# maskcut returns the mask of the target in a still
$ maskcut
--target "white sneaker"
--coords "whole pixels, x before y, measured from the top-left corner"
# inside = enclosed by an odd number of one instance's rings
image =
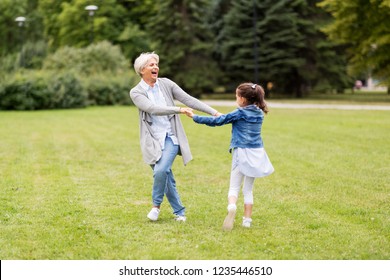
[[[243,219],[242,226],[247,228],[251,227],[251,225],[252,219],[250,218],[243,217]]]
[[[185,222],[186,220],[186,216],[181,216],[177,215],[175,218],[176,221],[181,222]]]
[[[160,211],[161,210],[155,207],[153,207],[151,211],[148,213],[147,217],[152,221],[156,221],[158,218]]]
[[[236,213],[236,208],[237,208],[235,204],[230,204],[228,207],[228,213],[226,217],[225,218],[223,225],[223,229],[226,230],[232,230],[233,228],[234,221]]]

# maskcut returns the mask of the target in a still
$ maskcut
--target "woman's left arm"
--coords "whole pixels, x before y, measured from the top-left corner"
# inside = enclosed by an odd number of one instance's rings
[[[189,107],[196,110],[209,114],[214,116],[219,115],[219,112],[213,108],[188,94],[175,83],[172,80],[172,89],[173,97],[177,100]]]

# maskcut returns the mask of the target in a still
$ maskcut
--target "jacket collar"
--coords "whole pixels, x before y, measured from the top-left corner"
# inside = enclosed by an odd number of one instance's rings
[[[142,88],[143,89],[146,91],[148,91],[150,87],[142,78],[139,84]],[[158,78],[155,84],[156,85],[159,87],[160,86],[158,80]]]

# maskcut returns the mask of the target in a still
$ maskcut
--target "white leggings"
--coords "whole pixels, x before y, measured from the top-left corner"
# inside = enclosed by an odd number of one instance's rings
[[[233,196],[237,197],[238,198],[239,193],[242,182],[244,181],[243,187],[242,191],[244,196],[244,204],[253,204],[253,188],[255,177],[250,177],[246,176],[240,172],[238,166],[231,171],[230,186],[229,190],[228,197]]]

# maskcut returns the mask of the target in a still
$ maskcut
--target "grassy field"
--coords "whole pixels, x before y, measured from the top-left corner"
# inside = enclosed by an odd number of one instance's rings
[[[224,232],[221,228],[225,214],[231,157],[228,151],[230,136],[230,126],[212,128],[195,124],[183,115],[182,118],[195,159],[185,168],[180,157],[175,161],[174,171],[182,200],[187,208],[187,223],[174,222],[169,204],[164,200],[159,222],[152,223],[145,218],[151,206],[151,168],[142,162],[139,145],[137,109],[133,107],[96,107],[87,109],[26,112],[0,112],[0,259],[79,259],[106,260],[132,259],[136,260],[163,259],[200,260],[262,259],[277,260],[390,259],[390,113],[386,111],[363,111],[271,109],[263,127],[265,147],[276,170],[272,176],[255,180],[253,226],[249,229],[239,226],[243,211],[241,194],[235,228],[230,232]],[[234,108],[218,108],[222,112],[227,112]]]

